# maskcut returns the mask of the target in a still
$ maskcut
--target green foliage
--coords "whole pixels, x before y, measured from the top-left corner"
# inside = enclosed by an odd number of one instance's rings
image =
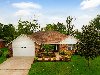
[[[74,25],[72,25],[72,22],[74,18],[73,18],[70,16],[68,16],[66,20],[66,22],[67,26],[66,24],[67,35],[73,35],[73,31]]]
[[[58,32],[66,34],[66,28],[64,24],[59,22],[56,24],[47,24],[46,27],[45,27],[40,30],[45,31],[49,31],[53,30],[54,31],[58,31]]]
[[[7,58],[7,56],[9,53],[8,48],[0,48],[0,64],[4,62]]]
[[[34,57],[34,61],[37,61],[38,59],[38,57]]]
[[[61,50],[60,49],[59,54],[63,55],[67,55],[66,51],[65,50]]]
[[[71,51],[61,50],[60,49],[59,54],[63,55],[67,55],[71,56],[72,55]]]
[[[81,37],[81,31],[80,33],[78,29],[76,29],[75,31],[74,29],[73,35],[75,38],[80,39]]]
[[[0,56],[0,64],[4,62],[7,58],[2,56],[1,58]]]
[[[74,25],[72,25],[73,18],[70,16],[68,16],[66,21],[66,25],[64,25],[64,24],[59,22],[56,24],[47,24],[46,27],[42,28],[41,31],[49,31],[50,30],[57,31],[61,33],[69,35],[73,35],[74,29],[73,31]]]
[[[47,53],[48,55],[48,52],[53,50],[54,49],[54,45],[47,44],[43,44],[45,45],[42,45],[42,49],[44,49]]]
[[[3,38],[3,29],[2,31],[3,27],[3,25],[4,24],[0,23],[0,38],[4,39]]]
[[[1,48],[0,51],[2,52],[2,56],[0,57],[7,57],[8,54],[9,56],[9,49],[7,48]]]
[[[100,49],[100,36],[98,34],[98,29],[97,31],[98,28],[97,27],[99,26],[95,25],[99,23],[94,23],[97,21],[95,20],[99,18],[98,17],[96,18],[89,23],[91,24],[82,27],[82,31],[80,41],[77,46],[77,49],[80,55],[85,57],[88,61],[88,66],[89,64],[89,60],[92,59],[93,59],[99,55]]]
[[[40,27],[38,23],[37,24],[37,20],[33,20],[32,22],[27,21],[23,21],[19,20],[18,25],[18,35],[23,34],[31,34],[37,31],[37,29],[38,31]]]
[[[1,24],[0,29],[1,31],[1,35],[0,33],[1,37],[0,38],[4,39],[6,43],[7,43],[11,41],[15,38],[15,31],[16,33],[15,28],[12,24],[5,25]]]

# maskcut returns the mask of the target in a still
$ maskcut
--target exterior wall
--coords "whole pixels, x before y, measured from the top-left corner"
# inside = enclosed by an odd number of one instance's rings
[[[59,50],[68,50],[68,49],[68,45],[66,44],[59,44]],[[69,50],[70,51],[73,53],[75,52],[75,49],[71,49],[73,50]]]
[[[35,54],[39,54],[38,53],[40,49],[40,45],[36,43],[35,44]]]
[[[5,46],[3,41],[0,41],[0,48],[6,47]]]
[[[59,44],[59,50],[67,50],[68,49],[68,45],[64,44]]]

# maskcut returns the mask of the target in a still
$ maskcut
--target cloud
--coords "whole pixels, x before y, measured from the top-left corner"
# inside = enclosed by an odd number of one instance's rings
[[[31,11],[29,10],[17,10],[19,11],[15,12],[15,16],[27,16],[31,15]]]
[[[82,14],[77,16],[76,15],[76,20],[74,21],[75,29],[79,29],[81,32],[81,28],[84,26],[82,25],[88,25],[89,24],[89,20],[90,21],[96,16],[94,15]]]
[[[80,5],[81,5],[81,9],[85,10],[83,9],[89,9],[97,7],[100,5],[100,0],[83,0]]]
[[[17,8],[24,9],[34,8],[35,9],[41,9],[43,7],[40,5],[35,3],[29,2],[21,2],[19,3],[14,3],[11,5]]]
[[[21,18],[24,17],[25,18],[26,17],[30,17],[34,15],[32,14],[37,14],[37,10],[35,9],[41,9],[42,7],[42,6],[36,3],[30,2],[21,2],[19,3],[12,3],[12,6],[16,8],[20,8],[14,13],[14,16],[18,17],[17,16]]]

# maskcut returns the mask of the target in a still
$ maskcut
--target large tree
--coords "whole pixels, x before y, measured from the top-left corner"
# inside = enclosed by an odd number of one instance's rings
[[[0,23],[0,39],[3,39],[3,31],[2,28],[3,30],[3,25],[4,24]]]
[[[72,23],[72,21],[75,19],[70,16],[68,16],[66,20],[66,25],[67,35],[73,35],[74,31],[74,29],[73,31],[74,25]]]
[[[27,21],[23,21],[19,20],[18,25],[18,30],[17,28],[18,34],[18,35],[23,34],[31,34],[37,31],[37,29],[38,31],[40,27],[38,23],[37,24],[37,20],[33,20],[32,22]]]
[[[74,25],[72,24],[73,18],[70,16],[68,16],[66,20],[66,25],[60,22],[59,22],[56,24],[47,24],[46,27],[42,28],[41,30],[47,31],[50,30],[59,31],[61,33],[69,35],[73,35],[74,33],[74,29],[73,31]]]
[[[81,37],[81,32],[77,29],[73,31],[73,35],[75,38],[80,39]]]
[[[56,24],[47,24],[46,27],[42,28],[42,31],[51,31],[49,30],[57,31],[61,33],[62,33],[66,34],[66,28],[64,24],[59,22]]]
[[[4,25],[2,29],[2,32],[3,38],[5,41],[7,43],[11,41],[15,38],[15,31],[16,33],[15,28],[12,24],[7,24],[9,25]]]
[[[80,55],[85,57],[86,59],[87,61],[88,59],[88,67],[89,65],[89,60],[92,59],[93,59],[99,55],[100,49],[100,36],[98,35],[98,31],[97,27],[100,26],[97,24],[100,24],[100,23],[96,23],[96,21],[98,18],[99,17],[96,18],[91,21],[90,20],[90,24],[82,27],[82,31],[79,43],[78,42],[77,48],[79,52]]]

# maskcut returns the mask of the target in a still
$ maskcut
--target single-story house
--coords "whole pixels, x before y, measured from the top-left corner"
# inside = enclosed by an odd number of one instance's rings
[[[35,54],[39,51],[42,44],[48,44],[55,45],[56,48],[55,49],[56,51],[63,50],[73,50],[73,44],[76,44],[77,43],[77,39],[76,39],[72,36],[68,36],[64,34],[59,33],[61,32],[53,31],[39,31],[30,35],[25,35],[23,34],[19,36],[14,40],[12,42],[12,46],[13,56],[35,56]]]
[[[4,40],[2,39],[0,39],[0,48],[1,48],[5,47]]]

